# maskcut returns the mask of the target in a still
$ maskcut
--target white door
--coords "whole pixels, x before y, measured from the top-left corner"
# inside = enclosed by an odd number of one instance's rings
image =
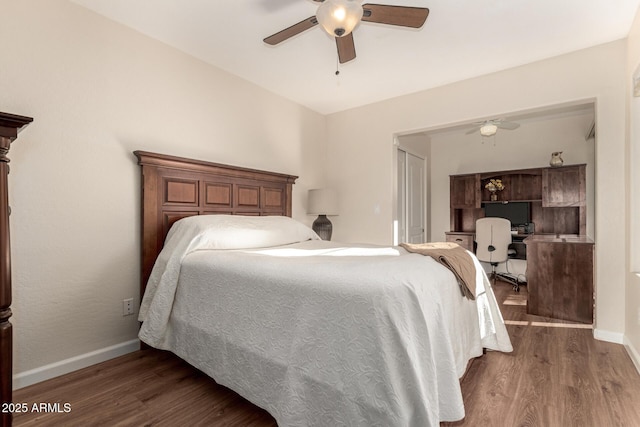
[[[397,181],[398,185],[397,190],[397,233],[398,243],[408,242],[409,243],[422,243],[426,241],[425,227],[426,221],[426,210],[425,201],[426,197],[425,184],[425,160],[398,148],[397,163]]]
[[[407,221],[407,241],[410,243],[422,243],[426,241],[425,230],[425,160],[409,153],[407,153],[407,184],[406,199]]]
[[[407,242],[407,203],[406,199],[407,191],[407,154],[405,151],[398,149],[397,162],[397,181],[398,185],[397,192],[397,226],[396,235],[398,240],[397,243],[403,243]]]

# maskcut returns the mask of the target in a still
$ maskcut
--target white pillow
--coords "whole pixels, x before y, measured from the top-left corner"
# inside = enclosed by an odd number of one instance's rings
[[[289,217],[283,216],[251,216],[229,215],[201,215],[184,218],[173,224],[166,238],[165,245],[171,246],[171,239],[186,240],[192,242],[195,249],[241,249],[258,248],[283,245],[310,240],[320,239],[316,233],[305,225]]]

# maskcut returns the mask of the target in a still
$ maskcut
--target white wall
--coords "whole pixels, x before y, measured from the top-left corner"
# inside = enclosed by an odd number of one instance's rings
[[[629,249],[629,267],[627,271],[626,308],[625,342],[629,347],[637,367],[640,372],[640,214],[640,97],[633,97],[633,77],[640,77],[640,14],[637,14],[628,38],[628,50],[627,73],[625,80],[628,86],[627,94],[629,105],[629,142],[627,154],[629,171],[627,191],[630,197],[628,202],[630,231],[626,242]]]
[[[13,303],[15,334],[14,373],[22,373],[137,338],[137,316],[122,317],[122,298],[135,297],[138,304],[140,233],[140,172],[132,151],[138,149],[299,175],[294,191],[293,216],[309,224],[313,219],[305,214],[306,189],[322,185],[326,118],[64,0],[0,0],[3,22],[0,26],[0,110],[35,117],[11,148],[10,201],[12,207]]]
[[[595,149],[595,172],[596,308],[596,336],[622,342],[625,322],[624,306],[626,274],[625,252],[627,207],[624,191],[615,191],[626,181],[625,138],[625,93],[626,41],[622,40],[508,70],[397,98],[328,116],[328,156],[332,159],[328,172],[329,181],[341,189],[341,215],[334,220],[335,240],[390,243],[392,234],[392,151],[393,135],[475,120],[486,117],[500,117],[510,112],[525,111],[572,102],[595,100],[598,138]],[[437,198],[432,196],[432,210],[448,205],[448,198]],[[540,159],[535,165],[542,166],[545,159]],[[432,166],[441,160],[433,157]]]

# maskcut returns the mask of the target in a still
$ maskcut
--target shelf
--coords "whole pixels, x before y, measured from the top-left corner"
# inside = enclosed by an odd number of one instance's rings
[[[502,203],[504,204],[514,202],[514,203],[519,202],[531,202],[529,203],[536,202],[542,202],[542,199],[526,199],[524,200],[510,200],[506,201],[500,200],[495,201],[487,200],[481,200],[482,205],[483,204],[489,204]]]

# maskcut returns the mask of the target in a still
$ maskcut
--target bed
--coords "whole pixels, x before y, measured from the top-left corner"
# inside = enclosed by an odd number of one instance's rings
[[[259,406],[270,412],[281,426],[361,425],[366,426],[429,426],[465,417],[459,380],[471,359],[482,355],[483,349],[511,352],[511,344],[486,275],[475,258],[470,256],[477,269],[475,300],[463,297],[454,274],[430,257],[408,252],[402,248],[344,244],[323,241],[309,228],[291,218],[291,189],[296,177],[136,151],[143,174],[143,265],[140,339],[148,345],[170,351]]]

